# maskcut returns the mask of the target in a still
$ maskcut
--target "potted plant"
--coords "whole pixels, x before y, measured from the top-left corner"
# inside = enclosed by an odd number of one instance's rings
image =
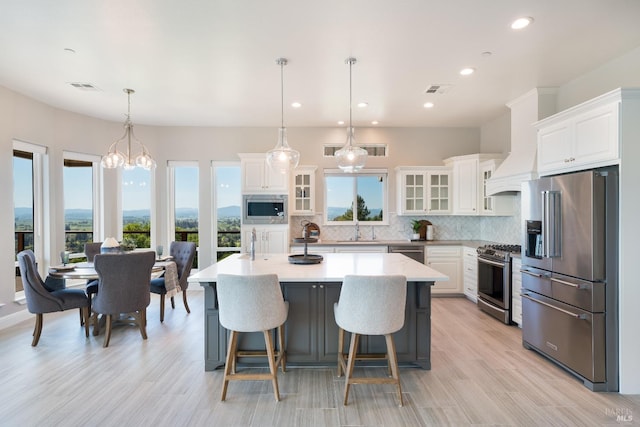
[[[412,235],[411,240],[419,240],[420,238],[420,232],[423,225],[421,220],[412,220],[411,223],[412,229],[414,233]]]

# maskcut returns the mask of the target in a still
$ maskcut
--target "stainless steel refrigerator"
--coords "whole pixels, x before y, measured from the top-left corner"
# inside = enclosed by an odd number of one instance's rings
[[[546,356],[581,379],[588,388],[595,391],[618,391],[618,340],[617,291],[618,181],[617,166],[542,178],[523,184],[522,196],[524,225],[522,253],[522,315],[523,345]]]

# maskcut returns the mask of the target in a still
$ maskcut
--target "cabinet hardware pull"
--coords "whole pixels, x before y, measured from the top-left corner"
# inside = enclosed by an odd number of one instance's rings
[[[547,307],[561,312],[577,319],[583,320],[587,319],[587,315],[583,314],[577,314],[552,305],[552,304],[547,303],[536,299],[529,296],[531,294],[525,293],[521,293],[521,297],[525,298],[533,302],[543,305]]]
[[[542,274],[538,274],[530,272],[531,271],[521,269],[520,272],[534,277],[541,278],[544,276]]]
[[[584,284],[576,284],[569,282],[556,278],[551,278],[551,281],[554,282],[562,284],[568,286],[573,287],[577,289],[587,289],[588,287],[588,285]]]

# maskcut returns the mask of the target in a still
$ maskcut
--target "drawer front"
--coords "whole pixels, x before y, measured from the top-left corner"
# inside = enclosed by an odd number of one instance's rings
[[[426,249],[426,253],[427,257],[458,257],[461,255],[461,251],[460,247],[454,246],[435,246],[429,247],[429,245]]]
[[[524,292],[522,300],[522,325],[523,341],[593,382],[602,382],[606,381],[605,366],[605,313],[590,313],[531,292]]]

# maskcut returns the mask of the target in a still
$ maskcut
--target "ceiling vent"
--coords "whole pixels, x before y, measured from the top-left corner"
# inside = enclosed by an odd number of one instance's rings
[[[426,94],[444,94],[448,92],[454,86],[450,84],[431,84],[425,91]]]
[[[74,82],[70,82],[72,83],[68,83],[73,87],[84,91],[99,91],[100,89],[89,83]]]

